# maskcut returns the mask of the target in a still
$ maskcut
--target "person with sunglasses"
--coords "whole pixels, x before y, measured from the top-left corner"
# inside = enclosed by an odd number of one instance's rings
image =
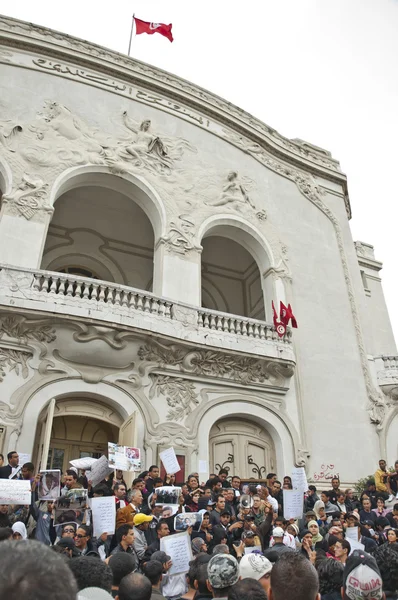
[[[76,534],[76,525],[72,523],[65,525],[62,528],[61,539],[64,538],[70,537],[70,538],[74,539]]]
[[[81,552],[81,556],[91,556],[100,557],[95,543],[92,539],[91,530],[89,526],[81,524],[78,528],[75,535],[75,544],[76,548]]]

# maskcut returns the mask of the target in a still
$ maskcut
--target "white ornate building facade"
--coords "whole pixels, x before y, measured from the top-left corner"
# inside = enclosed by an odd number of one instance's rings
[[[157,462],[159,451],[173,444],[183,469],[181,475],[198,469],[203,477],[224,465],[244,477],[263,477],[267,471],[288,474],[293,465],[305,465],[308,477],[325,484],[330,473],[337,472],[346,483],[375,470],[380,455],[392,463],[398,456],[398,357],[379,277],[381,266],[368,243],[353,243],[349,226],[350,210],[346,177],[330,153],[300,140],[290,140],[230,103],[184,80],[120,54],[50,30],[0,16],[0,449],[31,453],[36,465],[66,469],[71,458],[105,453],[108,440],[141,447],[146,465]],[[291,303],[300,327],[280,340],[272,323],[271,301]]]

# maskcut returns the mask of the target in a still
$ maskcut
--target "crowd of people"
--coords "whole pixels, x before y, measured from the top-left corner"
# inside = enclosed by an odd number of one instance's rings
[[[54,499],[43,501],[36,499],[40,478],[31,462],[18,469],[18,453],[12,452],[7,455],[7,465],[0,468],[0,478],[11,478],[16,474],[31,483],[31,504],[23,506],[0,505],[0,600],[27,597],[34,599],[51,598],[57,600],[117,598],[121,600],[201,600],[215,598],[238,600],[291,600],[381,599],[385,597],[398,600],[398,460],[390,473],[384,460],[379,460],[379,467],[360,495],[353,489],[342,490],[338,476],[331,479],[331,490],[318,490],[311,484],[303,495],[303,511],[297,518],[285,519],[283,490],[293,489],[291,476],[279,480],[276,473],[269,473],[264,481],[245,481],[223,469],[202,483],[197,473],[192,473],[182,485],[177,486],[175,474],[161,478],[159,466],[153,465],[127,486],[122,471],[117,471],[93,487],[88,473],[70,469],[63,473],[61,495],[85,488],[89,498],[113,496],[116,510],[115,533],[94,537],[88,508],[83,522],[54,523]],[[189,571],[171,575],[173,560],[163,549],[162,538],[175,534],[176,516],[197,512],[201,516],[196,527],[191,527],[195,520],[180,517],[179,522],[185,523],[191,549]],[[177,504],[156,503],[165,488],[171,503],[177,489]]]

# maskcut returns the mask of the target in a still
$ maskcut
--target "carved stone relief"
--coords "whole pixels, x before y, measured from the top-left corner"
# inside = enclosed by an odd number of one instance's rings
[[[4,378],[8,372],[14,371],[19,376],[20,374],[24,380],[29,376],[29,370],[27,362],[31,355],[27,352],[13,349],[0,347],[0,383],[3,382]]]
[[[35,217],[33,220],[44,220],[46,213],[52,214],[55,209],[47,204],[48,185],[39,177],[34,177],[28,173],[24,173],[20,183],[14,192],[8,195],[3,195],[2,201],[6,207],[6,214],[15,214],[24,217],[29,220]]]

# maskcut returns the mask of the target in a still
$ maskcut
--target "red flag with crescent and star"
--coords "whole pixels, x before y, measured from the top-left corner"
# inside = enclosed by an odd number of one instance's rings
[[[282,338],[286,333],[286,326],[283,322],[279,321],[278,320],[278,316],[275,307],[274,303],[272,300],[273,320],[274,326],[278,335],[278,336]]]
[[[150,34],[159,33],[167,38],[171,42],[173,42],[172,29],[172,24],[168,24],[150,22],[146,22],[141,20],[134,17],[136,28],[136,35],[144,33]]]

